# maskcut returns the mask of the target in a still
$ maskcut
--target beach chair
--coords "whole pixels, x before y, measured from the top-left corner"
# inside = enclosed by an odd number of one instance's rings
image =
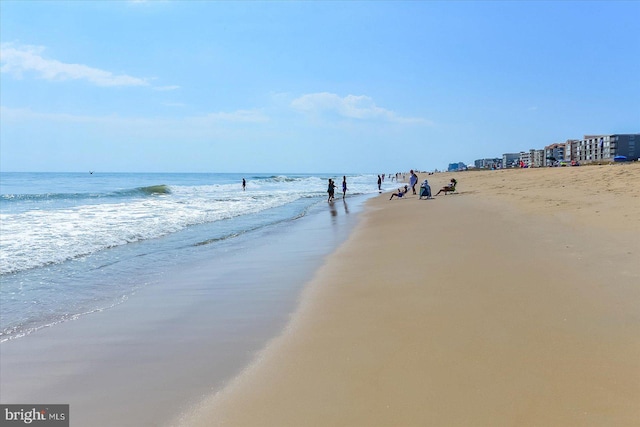
[[[456,190],[457,181],[454,179],[452,179],[450,183],[446,186],[441,188],[437,194],[435,195],[439,195],[442,192],[444,192],[446,196],[449,193],[454,193]]]
[[[443,188],[443,192],[445,193],[446,196],[448,193],[454,193],[456,190],[456,186],[454,185],[450,186],[447,186]]]

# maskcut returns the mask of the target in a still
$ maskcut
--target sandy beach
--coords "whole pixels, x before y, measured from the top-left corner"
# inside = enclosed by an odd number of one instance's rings
[[[173,425],[196,426],[638,426],[640,420],[640,163],[619,165],[471,172],[427,175],[434,193],[453,176],[459,181],[457,193],[421,201],[416,195],[389,201],[387,193],[370,200],[354,232],[317,272],[300,297],[298,308],[284,332],[268,344],[253,363],[223,389],[180,417]]]

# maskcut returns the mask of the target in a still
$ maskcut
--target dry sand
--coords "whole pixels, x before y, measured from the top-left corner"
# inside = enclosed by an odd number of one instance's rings
[[[318,272],[308,286],[287,329],[267,346],[256,361],[222,391],[182,417],[182,425],[194,426],[639,426],[640,416],[640,164],[586,167],[472,172],[428,176],[434,193],[454,175],[458,180],[458,193],[424,201],[415,196],[388,201],[388,194],[371,200],[357,229]]]

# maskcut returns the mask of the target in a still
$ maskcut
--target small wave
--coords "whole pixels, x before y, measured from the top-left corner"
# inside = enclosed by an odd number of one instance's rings
[[[22,324],[9,327],[0,330],[0,344],[10,340],[18,339],[39,331],[43,329],[51,327],[64,322],[75,320],[83,316],[104,311],[115,307],[125,302],[130,297],[127,295],[122,295],[120,298],[104,307],[99,307],[74,314],[70,313],[65,313],[60,315],[56,318],[46,321],[42,324],[38,325],[29,326]]]
[[[155,185],[144,187],[140,187],[135,190],[137,190],[145,194],[153,195],[154,194],[170,194],[171,192],[169,186],[163,184],[161,185]]]
[[[169,186],[162,184],[128,189],[102,193],[54,193],[32,194],[4,194],[0,195],[0,200],[7,202],[17,202],[32,201],[34,202],[50,200],[79,200],[103,198],[121,197],[145,195],[167,194],[171,194],[171,190]]]
[[[275,175],[267,177],[263,176],[258,176],[250,178],[257,181],[274,182],[278,183],[287,182],[295,182],[303,180],[303,178],[297,178],[285,176],[280,176]]]
[[[244,233],[245,232],[250,231],[252,230],[247,230],[245,231],[233,233],[219,237],[215,238],[207,239],[207,240],[195,243],[193,246],[202,246],[217,242],[236,237]]]
[[[105,194],[95,193],[45,193],[43,194],[4,194],[0,196],[0,199],[7,202],[14,202],[33,201],[35,202],[49,200],[65,200],[80,199],[104,197],[106,196]]]
[[[294,216],[262,224],[236,232],[231,233],[218,237],[212,238],[193,244],[193,246],[202,246],[222,241],[240,236],[244,234],[277,224],[289,221],[294,221],[299,219],[305,216],[309,210],[307,206],[303,211],[296,214]]]

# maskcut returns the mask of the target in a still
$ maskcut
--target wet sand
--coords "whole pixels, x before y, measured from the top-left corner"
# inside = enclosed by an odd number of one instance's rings
[[[354,197],[328,205],[323,201],[305,217],[257,232],[250,232],[227,242],[221,249],[214,245],[199,247],[198,261],[177,262],[160,282],[141,288],[125,302],[108,310],[88,315],[0,344],[0,398],[2,403],[52,403],[70,404],[70,426],[119,427],[161,426],[212,392],[220,389],[254,359],[256,353],[284,328],[296,306],[297,299],[304,285],[323,261],[350,233],[362,208],[363,198]]]
[[[173,424],[191,426],[637,426],[640,419],[640,164],[497,171],[479,171],[428,176],[434,193],[454,175],[459,182],[457,193],[420,201],[416,195],[390,201],[387,194],[371,200],[355,231],[318,271],[305,290],[295,314],[282,334],[270,342],[248,368],[225,387],[182,415]]]

